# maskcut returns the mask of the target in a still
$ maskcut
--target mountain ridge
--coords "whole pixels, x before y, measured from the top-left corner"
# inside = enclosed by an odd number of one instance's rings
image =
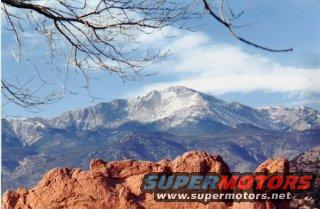
[[[42,118],[12,119],[8,120],[13,130],[20,138],[25,139],[24,143],[32,144],[41,138],[41,133],[49,129],[95,130],[97,128],[116,128],[126,123],[134,121],[144,125],[157,124],[165,124],[166,128],[174,127],[188,123],[201,123],[202,121],[215,123],[218,127],[233,128],[241,124],[247,124],[255,126],[259,128],[277,130],[296,130],[300,131],[312,129],[320,127],[320,113],[316,110],[309,108],[299,108],[273,107],[257,109],[247,106],[235,101],[229,102],[221,100],[209,95],[190,89],[184,87],[174,86],[161,91],[154,90],[143,96],[139,96],[128,100],[122,99],[117,99],[110,102],[102,102],[93,106],[67,111],[56,117],[49,119]],[[38,133],[33,136],[32,133]]]

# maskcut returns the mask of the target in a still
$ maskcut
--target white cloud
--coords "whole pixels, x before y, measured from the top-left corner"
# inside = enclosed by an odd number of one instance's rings
[[[181,35],[175,40],[164,44],[162,48],[169,48],[176,54],[165,62],[155,67],[156,71],[168,74],[178,79],[161,82],[145,86],[141,91],[147,91],[151,89],[159,89],[174,85],[179,85],[189,87],[200,91],[221,94],[229,92],[248,92],[257,90],[261,90],[271,92],[280,92],[285,93],[301,91],[308,92],[320,92],[320,69],[306,69],[299,67],[294,67],[284,66],[259,54],[250,54],[237,47],[230,45],[214,43],[209,37],[201,33],[189,33]],[[163,39],[159,41],[163,44]]]
[[[171,43],[178,37],[180,38],[182,35],[181,30],[179,30],[173,27],[169,26],[163,28],[159,29],[145,29],[144,32],[145,33],[141,32],[138,36],[136,41],[151,48],[157,49],[161,48],[165,48],[164,46],[169,43]]]

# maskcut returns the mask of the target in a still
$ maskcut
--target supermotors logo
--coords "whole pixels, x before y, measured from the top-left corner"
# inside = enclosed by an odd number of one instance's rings
[[[234,173],[226,175],[214,173],[201,174],[199,173],[151,173],[144,176],[141,187],[141,191],[153,193],[155,194],[155,200],[160,201],[192,201],[205,202],[231,200],[240,201],[251,201],[282,200],[287,200],[291,199],[293,193],[307,191],[311,189],[315,178],[315,176],[311,174],[305,174],[301,175],[295,174],[276,174],[270,175],[255,173]]]

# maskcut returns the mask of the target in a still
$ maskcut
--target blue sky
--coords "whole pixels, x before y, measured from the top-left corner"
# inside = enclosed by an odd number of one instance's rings
[[[6,104],[3,108],[4,115],[16,115],[30,117],[53,117],[69,109],[85,107],[101,101],[109,101],[116,98],[126,98],[143,94],[152,89],[161,89],[173,85],[181,85],[211,94],[223,99],[236,100],[242,103],[256,107],[268,105],[275,105],[290,106],[305,105],[320,109],[320,43],[320,2],[316,0],[267,0],[263,1],[232,1],[232,7],[239,10],[246,8],[246,14],[239,20],[238,24],[254,23],[253,25],[237,30],[240,34],[248,39],[273,48],[282,48],[293,47],[295,51],[288,53],[273,53],[262,51],[246,45],[234,39],[223,27],[208,16],[200,20],[191,22],[197,26],[194,32],[180,31],[171,27],[166,29],[165,33],[170,35],[175,34],[174,38],[166,38],[156,34],[147,37],[142,35],[141,41],[153,49],[170,49],[172,56],[162,62],[144,69],[146,73],[154,72],[158,74],[133,81],[124,82],[115,75],[104,73],[94,72],[93,76],[99,78],[91,82],[91,94],[102,99],[93,101],[86,90],[82,88],[83,78],[74,72],[68,84],[77,94],[66,94],[63,99],[53,104],[43,107],[39,111],[31,112],[13,104]],[[28,79],[34,70],[31,64],[27,65],[23,62],[17,63],[11,52],[15,48],[12,34],[2,30],[2,76],[7,79],[15,80],[18,74],[23,79]],[[37,65],[42,73],[49,76],[48,64],[40,63],[40,57],[44,55],[42,44],[44,40],[30,33],[26,42],[28,46],[26,52]],[[66,67],[63,59],[56,63],[61,71]]]

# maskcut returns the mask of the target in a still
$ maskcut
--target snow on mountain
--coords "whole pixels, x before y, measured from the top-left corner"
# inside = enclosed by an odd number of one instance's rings
[[[261,111],[265,111],[268,115],[270,119],[270,122],[274,124],[275,126],[282,127],[289,130],[296,130],[301,131],[311,129],[319,128],[320,126],[320,113],[316,110],[304,106],[300,106],[300,107],[291,108],[285,107],[270,107],[262,108]]]
[[[300,131],[319,127],[320,121],[320,117],[319,112],[310,108],[289,108],[271,107],[258,110],[237,102],[229,102],[221,100],[209,95],[190,89],[184,87],[174,86],[161,91],[154,90],[143,96],[139,96],[128,100],[120,99],[114,100],[110,102],[103,102],[93,106],[85,108],[68,111],[52,119],[33,118],[23,119],[10,119],[9,121],[11,128],[16,135],[23,140],[23,143],[31,144],[42,138],[50,129],[57,129],[78,131],[81,130],[94,130],[103,128],[114,129],[130,122],[135,122],[144,125],[153,124],[153,129],[157,131],[157,125],[161,126],[160,130],[183,127],[182,131],[195,124],[203,125],[210,129],[225,127],[234,128],[242,124],[246,124],[265,129],[279,130],[284,129]]]
[[[3,123],[4,121],[6,125],[3,127],[3,131],[4,129],[8,135],[9,134],[13,137],[17,137],[21,139],[23,139],[23,143],[26,144],[31,144],[36,141],[40,139],[43,135],[46,129],[51,127],[50,126],[49,121],[45,119],[41,118],[29,118],[25,119],[15,119],[5,120],[4,118]]]
[[[205,97],[205,95],[190,89],[185,88],[181,87],[171,87],[167,89],[162,91],[152,91],[144,96],[136,98],[129,100],[129,106],[127,110],[129,114],[128,117],[132,120],[137,120],[143,122],[151,122],[157,120],[163,119],[175,115],[181,118],[194,117],[192,118],[201,117],[208,113],[209,109],[209,101]]]
[[[115,100],[109,103],[100,103],[92,107],[76,110],[69,111],[54,119],[52,125],[61,128],[92,129],[100,126],[109,128],[116,127],[130,121],[136,121],[144,124],[162,120],[170,121],[169,127],[174,127],[188,121],[210,120],[219,123],[232,127],[242,123],[246,123],[264,128],[271,128],[266,117],[257,110],[236,102],[227,102],[205,94],[183,87],[170,87],[161,91],[154,90],[143,96],[139,96],[135,98],[127,100]]]
[[[113,100],[112,102],[106,103],[100,103],[94,106],[85,108],[68,111],[59,116],[50,120],[51,125],[57,128],[63,129],[86,130],[91,130],[100,127],[105,127],[110,128],[118,126],[124,122],[128,121],[127,116],[127,112],[126,110],[128,101],[124,100]]]

